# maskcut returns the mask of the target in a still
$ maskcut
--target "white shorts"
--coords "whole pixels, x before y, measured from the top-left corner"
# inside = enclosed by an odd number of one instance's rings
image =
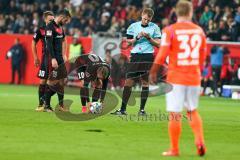
[[[166,97],[167,105],[167,111],[170,112],[182,112],[183,108],[185,107],[187,111],[191,111],[195,110],[198,106],[200,91],[201,87],[199,86],[188,86],[184,85],[172,84],[173,86],[173,88],[171,92],[167,93]]]

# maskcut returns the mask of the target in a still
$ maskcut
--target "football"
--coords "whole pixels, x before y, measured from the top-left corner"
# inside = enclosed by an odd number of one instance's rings
[[[98,114],[102,112],[102,104],[99,102],[92,102],[90,106],[90,110],[89,108],[90,112],[90,113],[94,114]]]

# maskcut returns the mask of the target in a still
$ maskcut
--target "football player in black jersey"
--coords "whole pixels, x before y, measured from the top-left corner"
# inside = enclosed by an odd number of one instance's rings
[[[57,92],[61,94],[60,101],[63,102],[64,94],[64,78],[66,78],[66,69],[64,63],[66,60],[65,52],[66,50],[66,40],[64,32],[62,26],[65,25],[70,22],[71,18],[71,15],[69,11],[70,10],[64,9],[59,12],[54,20],[49,23],[48,24],[45,29],[46,45],[47,52],[50,54],[50,58],[51,62],[49,76],[47,83],[45,94],[45,102],[44,111],[48,112],[52,112],[53,110],[50,105],[51,96],[55,94]],[[63,111],[65,111],[63,105],[60,105],[59,109]]]
[[[36,109],[36,111],[43,111],[44,107],[43,108],[44,100],[44,96],[46,85],[47,80],[48,76],[49,58],[49,53],[48,55],[46,51],[45,34],[45,27],[50,21],[54,19],[54,15],[52,11],[46,11],[43,13],[43,17],[45,24],[37,29],[33,37],[32,44],[32,50],[34,61],[35,68],[36,67],[41,67],[39,68],[38,77],[40,78],[40,82],[38,92],[39,101],[39,105]],[[42,43],[42,49],[41,64],[40,61],[37,54],[37,44],[39,41],[40,39]]]
[[[110,74],[110,66],[100,57],[94,54],[87,54],[81,56],[76,59],[74,68],[77,69],[78,79],[81,81],[83,81],[83,85],[80,90],[80,95],[82,106],[82,112],[85,113],[87,112],[89,108],[91,103],[89,97],[89,84],[91,83],[92,86],[94,86],[94,90],[92,96],[92,102],[97,102],[100,98],[100,102],[103,103],[105,96],[108,83],[108,81]]]

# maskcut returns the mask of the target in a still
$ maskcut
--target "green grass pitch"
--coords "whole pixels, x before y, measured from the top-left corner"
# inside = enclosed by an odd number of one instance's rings
[[[162,157],[161,152],[169,148],[169,143],[166,120],[140,121],[136,119],[128,120],[108,114],[93,120],[80,122],[78,121],[73,122],[63,121],[57,118],[54,113],[37,113],[34,110],[37,105],[37,86],[18,86],[0,85],[0,160],[28,160],[32,159],[37,160],[51,160],[55,159],[62,160],[96,160],[100,159],[109,160],[160,160],[165,159],[196,160],[200,159],[215,160],[240,160],[240,102],[228,99],[203,97],[200,101],[200,106],[199,110],[204,121],[205,136],[207,148],[207,155],[203,158],[196,157],[196,149],[193,140],[192,132],[185,119],[183,122],[183,127],[180,144],[181,150],[181,156],[177,158]],[[148,113],[155,113],[160,110],[165,112],[165,100],[163,95],[158,97],[151,97],[148,101],[146,109]],[[78,96],[73,96],[67,95],[64,97],[73,99],[74,103],[71,109],[75,112],[80,112],[80,102]],[[134,114],[138,112],[138,107],[128,107],[128,113]],[[57,102],[56,96],[54,96],[53,103]]]

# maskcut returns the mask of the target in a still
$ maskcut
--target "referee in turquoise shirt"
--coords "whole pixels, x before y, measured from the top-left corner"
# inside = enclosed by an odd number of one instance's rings
[[[154,60],[153,54],[154,52],[154,46],[159,47],[160,43],[161,34],[160,32],[160,28],[155,24],[151,22],[154,12],[151,8],[145,8],[142,13],[141,17],[141,21],[137,22],[134,23],[129,26],[127,30],[127,42],[132,45],[133,45],[133,49],[131,50],[130,65],[131,66],[135,65],[135,67],[140,64],[146,62],[153,62]],[[121,108],[112,113],[112,114],[117,115],[126,115],[126,108],[130,95],[131,95],[132,87],[136,79],[140,77],[141,82],[142,86],[141,98],[141,102],[140,106],[139,115],[146,115],[146,113],[144,109],[148,97],[149,91],[149,86],[148,71],[141,72],[137,71],[139,72],[128,72],[126,75],[126,79],[123,92]],[[148,70],[150,69],[148,66]]]

